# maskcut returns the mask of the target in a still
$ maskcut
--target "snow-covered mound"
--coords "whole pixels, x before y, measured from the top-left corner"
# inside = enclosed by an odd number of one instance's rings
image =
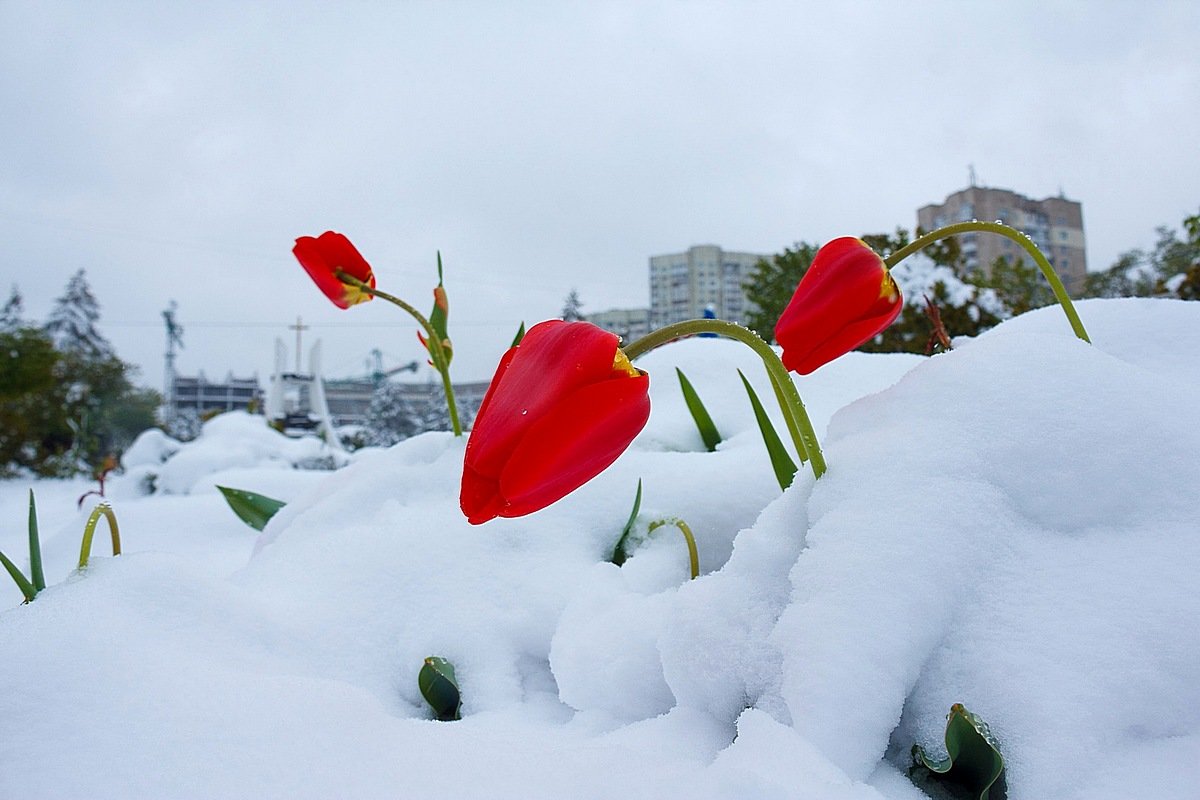
[[[347,462],[346,454],[331,448],[316,436],[291,438],[267,426],[261,417],[241,411],[230,411],[219,415],[204,423],[199,436],[193,441],[181,443],[156,430],[147,431],[140,435],[122,458],[126,473],[123,481],[118,480],[117,496],[127,497],[153,490],[169,494],[188,494],[212,489],[224,481],[233,481],[235,486],[261,492],[265,491],[237,483],[246,476],[235,471],[272,469],[285,470],[314,465],[341,466]]]
[[[766,401],[773,393],[753,354],[728,341],[700,339],[669,345],[638,362],[652,377],[653,414],[646,430],[610,469],[564,501],[528,517],[469,527],[456,507],[463,441],[427,433],[328,474],[275,470],[299,481],[257,542],[214,493],[149,497],[116,504],[127,552],[62,581],[70,562],[62,545],[47,550],[49,588],[32,604],[0,612],[0,646],[17,655],[0,676],[0,714],[11,732],[0,751],[0,796],[316,798],[343,797],[921,798],[903,772],[913,742],[938,750],[948,708],[959,701],[990,723],[1007,760],[1008,798],[1193,798],[1200,770],[1200,598],[1192,589],[1200,561],[1200,430],[1190,420],[1200,388],[1200,303],[1122,300],[1078,304],[1094,344],[1079,342],[1056,307],[1026,314],[935,358],[852,354],[797,381],[824,444],[830,471],[817,483],[805,469],[780,493],[736,372],[741,367]],[[433,723],[417,689],[417,671],[429,654],[452,660],[465,697],[462,722]],[[705,452],[679,394],[675,365],[692,380],[725,439],[715,453]],[[641,478],[645,492],[632,557],[621,569],[608,562]],[[686,549],[671,526],[646,534],[652,520],[683,517],[697,535],[703,575],[689,582]],[[0,495],[4,520],[23,519],[10,491]]]

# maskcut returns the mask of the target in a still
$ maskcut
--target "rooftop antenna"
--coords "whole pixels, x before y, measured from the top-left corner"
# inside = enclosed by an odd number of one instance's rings
[[[976,174],[973,164],[968,164],[969,178],[969,186],[972,188],[976,187],[977,183]]]
[[[171,300],[167,309],[162,312],[166,328],[166,345],[164,379],[164,401],[165,409],[164,418],[168,420],[174,416],[175,398],[174,388],[175,384],[175,372],[174,365],[176,354],[176,346],[183,349],[183,327],[176,322],[175,315],[177,307],[176,301]]]

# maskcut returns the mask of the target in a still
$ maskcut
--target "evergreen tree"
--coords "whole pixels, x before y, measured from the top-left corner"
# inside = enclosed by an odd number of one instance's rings
[[[45,329],[60,352],[78,354],[88,359],[100,359],[114,357],[113,347],[95,326],[100,316],[99,306],[87,282],[84,269],[80,269],[70,279],[63,295],[57,299],[46,324]]]
[[[1033,309],[1051,305],[1057,302],[1052,288],[1037,266],[1027,263],[1023,258],[1011,259],[1005,256],[1000,256],[991,264],[990,273],[985,277],[981,275],[976,277],[976,284],[981,287],[993,289],[1000,300],[1009,310],[1012,315],[1019,315]]]
[[[23,299],[17,286],[13,285],[9,299],[0,310],[0,331],[11,332],[15,331],[22,326],[23,308]]]
[[[565,300],[561,314],[561,318],[565,321],[571,322],[583,320],[582,305],[576,290],[572,288]]]
[[[404,385],[384,382],[374,392],[366,414],[364,437],[365,443],[372,446],[390,446],[419,432],[421,420],[407,389]]]

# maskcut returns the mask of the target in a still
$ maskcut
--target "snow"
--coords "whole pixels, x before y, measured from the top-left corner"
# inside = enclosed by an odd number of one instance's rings
[[[525,518],[468,526],[456,506],[463,441],[435,432],[361,454],[337,472],[293,468],[320,456],[319,443],[284,439],[246,415],[220,415],[187,445],[147,438],[108,488],[122,530],[123,556],[109,558],[101,535],[86,573],[71,573],[89,503],[74,509],[88,482],[36,482],[49,588],[27,606],[11,583],[0,595],[0,648],[10,656],[0,676],[0,797],[476,797],[921,798],[903,774],[914,741],[937,752],[949,706],[959,701],[988,721],[1005,754],[1010,798],[1192,798],[1200,775],[1200,600],[1193,589],[1200,562],[1200,430],[1191,421],[1200,386],[1200,304],[1151,299],[1086,301],[1077,306],[1095,344],[1077,341],[1057,307],[1031,311],[933,358],[854,353],[798,380],[831,468],[819,482],[803,467],[791,489],[779,492],[735,368],[741,368],[766,402],[773,394],[753,354],[730,341],[699,339],[672,344],[638,361],[652,375],[652,416],[646,430],[609,470],[558,504]],[[453,661],[464,695],[463,721],[434,723],[417,690],[416,672],[429,654]],[[289,501],[260,535],[239,522],[213,487],[219,482]],[[0,548],[22,565],[28,482],[0,482]],[[679,395],[674,366],[687,373],[725,438],[715,453],[706,453]],[[621,569],[606,562],[629,513],[639,477],[645,488],[631,557]],[[685,518],[697,537],[703,575],[690,581],[684,542],[674,527],[646,528],[663,517]],[[133,490],[154,469],[155,493]]]

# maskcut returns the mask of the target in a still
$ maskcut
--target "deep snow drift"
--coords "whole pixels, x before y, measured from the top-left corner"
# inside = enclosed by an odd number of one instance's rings
[[[28,606],[10,584],[1,616],[0,797],[481,797],[920,798],[903,773],[914,741],[939,750],[948,707],[959,701],[988,721],[1006,757],[1009,798],[1192,798],[1200,781],[1200,603],[1194,588],[1200,561],[1200,429],[1193,418],[1200,389],[1200,303],[1125,299],[1078,304],[1094,345],[1077,341],[1057,307],[1026,314],[937,358],[852,354],[798,381],[831,468],[815,485],[805,466],[787,492],[780,493],[735,369],[740,366],[766,400],[770,387],[753,354],[731,341],[699,339],[669,345],[638,362],[653,377],[650,425],[611,469],[560,503],[527,518],[469,526],[456,508],[463,442],[445,434],[426,434],[328,473],[287,469],[270,447],[250,448],[245,418],[215,419],[202,435],[203,453],[172,469],[182,450],[154,469],[178,476],[177,492],[138,496],[138,468],[112,483],[126,553],[109,559],[101,535],[86,574],[71,574],[86,513],[73,508],[86,483],[37,483],[49,588]],[[465,697],[462,722],[433,723],[417,689],[416,674],[428,654],[453,661]],[[214,483],[264,492],[290,502],[258,537],[226,508]],[[26,483],[0,483],[0,549],[23,562]],[[674,379],[680,365],[708,406],[725,440],[715,453],[704,452]],[[645,491],[634,554],[622,569],[607,563],[641,477]],[[703,575],[688,582],[686,548],[672,527],[645,534],[652,520],[683,517],[697,535]]]

